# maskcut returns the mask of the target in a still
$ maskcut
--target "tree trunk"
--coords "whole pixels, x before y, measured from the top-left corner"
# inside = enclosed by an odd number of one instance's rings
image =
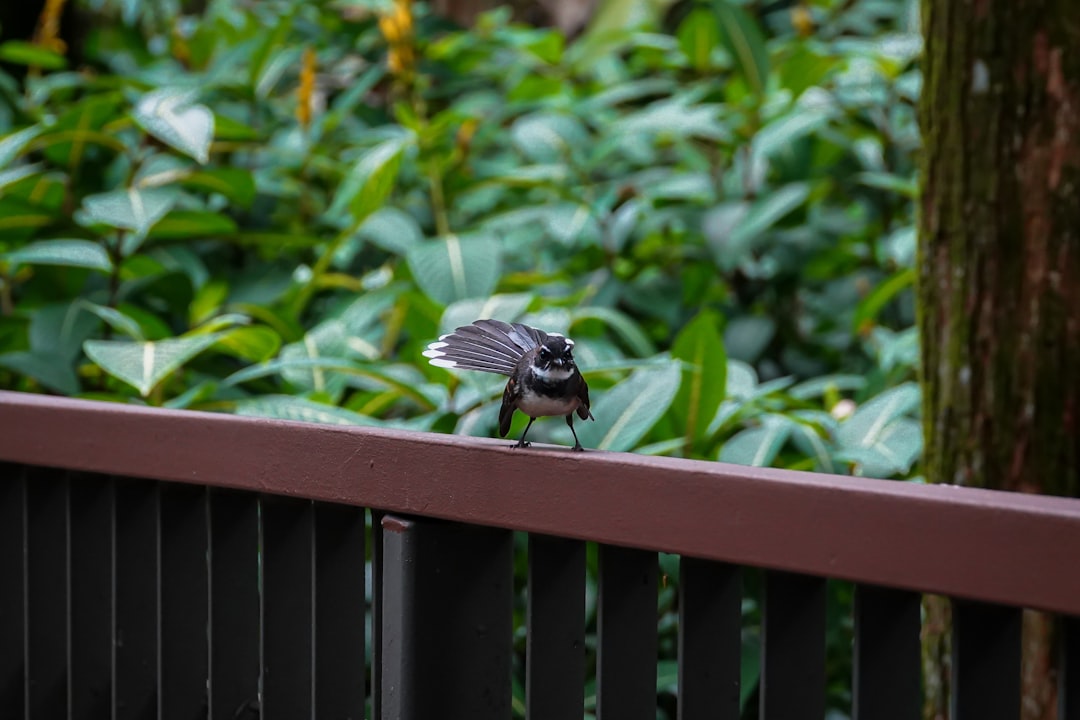
[[[924,142],[919,289],[926,475],[930,481],[1000,489],[1075,496],[1080,488],[1080,3],[1076,0],[921,0],[926,44],[921,120]],[[1056,718],[1051,626],[1042,615],[1027,613],[1024,625],[1023,687],[1025,720]],[[928,600],[924,640],[928,718],[948,718],[948,609],[940,598]]]

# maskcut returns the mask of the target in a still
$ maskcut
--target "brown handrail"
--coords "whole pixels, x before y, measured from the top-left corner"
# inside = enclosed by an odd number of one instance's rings
[[[511,450],[507,441],[372,428],[336,427],[0,392],[0,461],[253,490],[567,537],[1080,615],[1080,500],[737,466],[719,463],[602,452],[571,453],[563,449]]]

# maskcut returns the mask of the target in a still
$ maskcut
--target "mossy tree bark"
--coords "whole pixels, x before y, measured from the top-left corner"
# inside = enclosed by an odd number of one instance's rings
[[[926,48],[921,121],[925,145],[920,233],[919,299],[923,374],[926,475],[930,481],[1011,490],[1076,496],[1080,487],[1080,3],[1075,0],[921,0]],[[1025,720],[1056,717],[1051,625],[1045,617],[1031,612],[1025,617],[1023,675]],[[937,599],[927,602],[924,642],[928,718],[948,718],[948,604]]]

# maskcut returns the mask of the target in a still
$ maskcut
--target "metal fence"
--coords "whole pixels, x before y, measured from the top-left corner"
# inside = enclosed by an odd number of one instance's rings
[[[739,717],[742,567],[761,568],[764,588],[758,715],[769,720],[825,717],[826,579],[855,582],[852,715],[861,720],[912,719],[920,715],[920,592],[953,597],[954,719],[1018,718],[1020,705],[1020,607],[1060,614],[1059,720],[1080,719],[1080,500],[731,466],[717,463],[545,448],[512,452],[507,442],[377,429],[329,427],[0,392],[0,718],[194,718],[341,719],[392,718],[485,720],[512,717],[513,530],[528,535],[526,710],[532,720],[581,719],[584,699],[586,544],[599,544],[596,715],[602,720],[655,720],[656,706],[658,552],[679,554],[678,702],[680,720]]]

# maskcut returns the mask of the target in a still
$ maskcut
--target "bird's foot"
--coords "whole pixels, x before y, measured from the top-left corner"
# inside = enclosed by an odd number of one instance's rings
[[[572,448],[571,450],[577,452],[583,452],[584,448],[580,443],[576,443]]]
[[[523,440],[519,440],[515,445],[511,446],[513,448],[511,449],[527,448],[531,447],[531,443]]]

